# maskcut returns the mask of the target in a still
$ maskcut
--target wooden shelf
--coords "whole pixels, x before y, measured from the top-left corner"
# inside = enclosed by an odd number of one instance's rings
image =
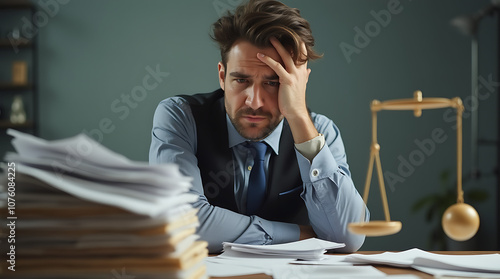
[[[10,34],[1,34],[0,39],[0,54],[2,57],[2,63],[4,57],[15,60],[18,52],[22,52],[27,64],[34,68],[29,70],[28,74],[30,77],[25,84],[17,84],[12,82],[7,76],[0,80],[0,105],[6,110],[2,110],[2,119],[0,119],[0,131],[11,128],[25,131],[25,132],[36,135],[38,131],[38,73],[37,64],[39,55],[38,52],[38,36],[31,37],[23,33],[20,25],[19,36],[21,38],[13,39],[12,32],[15,26],[12,22],[9,26],[4,26],[3,31]],[[32,20],[40,7],[32,0],[0,0],[0,17],[9,16],[13,18],[25,17]],[[9,99],[17,94],[21,95],[30,106],[29,115],[25,123],[20,124],[12,123],[7,112],[11,102]],[[0,149],[0,153],[4,152],[6,147],[2,146]],[[4,140],[6,135],[3,133],[0,138]],[[9,65],[3,65],[9,67]]]
[[[6,129],[10,128],[19,129],[29,129],[34,127],[33,122],[27,122],[20,124],[11,123],[10,121],[6,120],[0,120],[0,129]]]
[[[29,84],[16,84],[10,83],[0,82],[0,91],[18,91],[27,90],[31,90],[33,89],[33,85],[28,83]]]
[[[35,5],[29,1],[23,0],[0,0],[0,11],[5,10],[31,10],[33,14],[36,9]],[[17,48],[25,48],[30,47],[34,44],[31,41],[25,38],[21,38],[14,41]],[[12,42],[7,38],[0,38],[0,48],[12,48]]]
[[[15,9],[33,9],[35,8],[34,4],[28,1],[24,0],[8,0],[6,1],[0,1],[0,10]]]
[[[22,38],[15,41],[15,46],[18,48],[25,48],[32,47],[33,43],[29,40],[24,38]],[[12,43],[9,39],[3,38],[1,39],[0,40],[0,48],[13,48]]]

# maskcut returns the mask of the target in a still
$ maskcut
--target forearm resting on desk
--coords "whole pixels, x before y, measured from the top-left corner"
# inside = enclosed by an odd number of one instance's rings
[[[293,224],[266,220],[257,216],[247,216],[222,208],[211,205],[202,198],[193,205],[199,209],[198,216],[200,223],[197,233],[201,238],[209,243],[209,249],[210,253],[219,253],[222,249],[222,242],[232,242],[246,244],[254,244],[261,245],[285,243],[299,240],[300,232],[299,225]]]

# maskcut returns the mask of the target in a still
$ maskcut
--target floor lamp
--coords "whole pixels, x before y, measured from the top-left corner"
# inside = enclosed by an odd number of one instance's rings
[[[451,20],[451,24],[464,34],[471,37],[471,97],[476,100],[477,108],[471,111],[471,178],[476,179],[482,175],[478,168],[478,148],[479,144],[478,133],[478,92],[479,88],[478,79],[479,74],[478,55],[478,41],[477,32],[480,21],[486,16],[492,16],[497,15],[497,44],[500,44],[500,0],[491,0],[491,4],[475,13],[471,15],[459,16]],[[497,164],[496,168],[497,184],[497,193],[496,197],[497,211],[497,250],[500,249],[500,162],[500,127],[500,123],[497,123],[497,138],[496,142],[497,152]],[[500,80],[500,45],[497,45],[497,66],[498,80]],[[497,96],[497,111],[500,111],[500,96]],[[500,89],[497,89],[499,94],[500,94]],[[498,121],[500,121],[500,117],[497,117]]]

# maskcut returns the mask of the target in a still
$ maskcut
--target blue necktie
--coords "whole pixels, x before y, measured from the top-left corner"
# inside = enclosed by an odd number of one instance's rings
[[[267,148],[266,144],[262,142],[250,142],[250,147],[256,151],[254,158],[254,164],[251,171],[249,179],[249,183],[247,193],[247,215],[254,215],[261,206],[266,194],[266,176],[265,178],[264,160]]]

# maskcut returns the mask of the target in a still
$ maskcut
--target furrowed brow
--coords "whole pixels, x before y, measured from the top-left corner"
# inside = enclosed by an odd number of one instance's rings
[[[267,80],[279,80],[279,76],[277,74],[273,74],[275,75],[264,76],[264,79]]]
[[[248,78],[252,76],[238,72],[232,72],[231,71],[230,76],[238,78]]]

